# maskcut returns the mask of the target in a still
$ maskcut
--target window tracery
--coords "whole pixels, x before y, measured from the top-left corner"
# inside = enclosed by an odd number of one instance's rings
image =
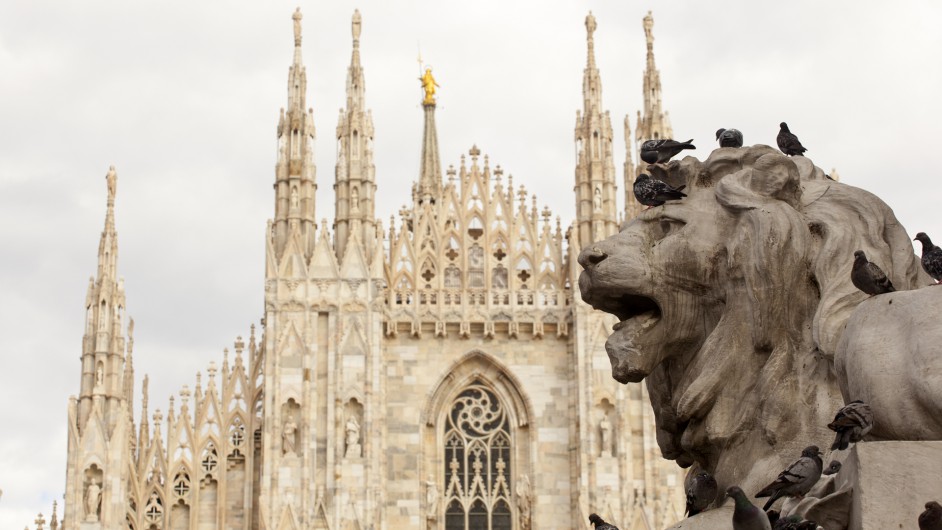
[[[474,383],[459,394],[453,402],[445,424],[445,530],[511,530],[512,518],[510,505],[511,443],[508,417],[501,403],[493,391],[479,383]]]

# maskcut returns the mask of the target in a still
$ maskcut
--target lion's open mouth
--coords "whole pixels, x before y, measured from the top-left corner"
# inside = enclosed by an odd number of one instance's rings
[[[616,330],[627,321],[633,318],[646,313],[653,312],[655,317],[660,317],[660,309],[654,300],[645,296],[629,294],[624,294],[609,298],[603,310],[615,315],[620,321],[612,330]]]

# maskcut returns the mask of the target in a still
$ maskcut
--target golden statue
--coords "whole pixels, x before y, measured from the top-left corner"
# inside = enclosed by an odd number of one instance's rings
[[[426,68],[423,76],[418,79],[422,82],[422,86],[425,92],[425,97],[423,101],[423,105],[434,105],[436,102],[434,98],[436,91],[436,87],[439,87],[432,75],[430,68]]]

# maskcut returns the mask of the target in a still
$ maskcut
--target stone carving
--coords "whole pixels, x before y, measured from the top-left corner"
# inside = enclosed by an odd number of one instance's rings
[[[301,24],[302,16],[299,6],[292,16],[293,24],[294,38],[295,46],[300,46],[302,41],[301,28]]]
[[[426,483],[426,518],[432,520],[437,519],[440,495],[437,487],[430,474]]]
[[[851,313],[835,355],[835,369],[845,401],[860,399],[871,405],[874,415],[874,426],[869,437],[886,440],[942,440],[942,327],[938,326],[935,316],[942,310],[942,300],[934,289],[919,289],[907,291],[899,291],[865,300]],[[923,284],[931,283],[927,276]]]
[[[297,425],[295,422],[293,417],[289,416],[283,427],[282,434],[282,446],[283,454],[296,454],[296,439]]]
[[[103,379],[104,375],[103,368],[99,362],[99,364],[96,369],[95,378],[95,387],[101,387],[103,383]]]
[[[346,445],[345,456],[357,458],[361,456],[362,450],[360,443],[360,425],[355,415],[350,415],[346,421],[345,430],[345,443]]]
[[[86,490],[85,497],[85,506],[86,522],[96,522],[99,520],[101,500],[101,488],[98,482],[95,478],[92,478]]]
[[[924,283],[909,238],[887,205],[868,192],[830,180],[805,157],[789,159],[767,145],[736,149],[717,149],[704,163],[691,157],[651,168],[656,177],[674,186],[686,184],[687,199],[644,211],[613,237],[585,247],[578,260],[585,269],[579,281],[584,301],[619,318],[606,345],[614,378],[622,383],[646,381],[655,414],[658,442],[663,454],[685,468],[695,463],[714,474],[722,491],[734,484],[755,492],[809,443],[827,443],[832,435],[825,426],[843,402],[833,370],[836,356],[855,347],[853,358],[843,365],[848,393],[860,392],[864,382],[889,398],[891,385],[917,385],[918,374],[900,374],[876,383],[880,364],[907,362],[891,360],[896,350],[871,361],[860,349],[876,349],[888,343],[871,341],[853,326],[869,326],[876,336],[888,332],[893,323],[868,321],[866,317],[893,307],[898,319],[912,318],[885,297],[920,297],[920,292],[885,295],[864,303],[849,325],[840,350],[838,345],[849,316],[867,297],[852,286],[850,275],[854,250],[861,249],[881,262],[895,286],[904,291]],[[877,405],[880,397],[853,395],[885,410],[897,410],[893,404]],[[903,343],[922,340],[904,329],[897,329]],[[927,303],[922,315],[938,314]],[[910,422],[904,412],[896,421]],[[923,397],[938,396],[927,389]]]
[[[601,447],[601,456],[608,457],[612,456],[612,440],[611,436],[612,426],[606,413],[602,418],[599,424]]]
[[[116,194],[116,183],[117,177],[116,173],[115,166],[111,165],[106,175],[107,188],[108,192],[108,198],[109,202],[113,202]]]
[[[530,530],[531,526],[532,495],[528,475],[524,474],[517,478],[515,496],[517,506],[520,530]]]

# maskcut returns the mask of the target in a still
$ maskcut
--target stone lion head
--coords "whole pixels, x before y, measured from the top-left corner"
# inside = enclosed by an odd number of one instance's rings
[[[830,437],[825,425],[843,403],[833,373],[833,358],[844,324],[852,309],[867,297],[853,286],[850,279],[854,251],[860,249],[885,271],[899,290],[916,286],[918,267],[909,238],[887,205],[869,192],[829,179],[805,157],[788,158],[768,146],[716,149],[704,163],[692,157],[653,168],[655,176],[675,186],[685,184],[688,198],[644,211],[625,225],[619,233],[583,249],[578,259],[584,269],[579,282],[584,301],[619,318],[606,344],[614,378],[623,383],[646,381],[657,421],[658,442],[664,456],[684,467],[696,464],[715,473],[723,491],[730,483],[756,489],[799,455],[801,448],[814,443],[825,447]]]

